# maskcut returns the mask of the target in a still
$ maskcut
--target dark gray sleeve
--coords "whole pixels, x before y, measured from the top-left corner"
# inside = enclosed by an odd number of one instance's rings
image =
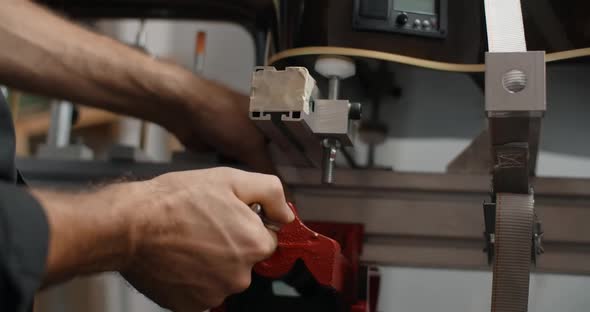
[[[40,286],[45,269],[48,246],[49,226],[44,211],[38,202],[28,192],[25,188],[8,184],[0,183],[0,311],[14,312],[25,312],[31,307],[35,293]]]

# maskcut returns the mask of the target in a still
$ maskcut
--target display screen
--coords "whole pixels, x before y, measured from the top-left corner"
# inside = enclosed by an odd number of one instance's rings
[[[436,9],[435,4],[435,0],[394,0],[394,9],[398,11],[402,11],[418,13],[429,14],[434,15]]]

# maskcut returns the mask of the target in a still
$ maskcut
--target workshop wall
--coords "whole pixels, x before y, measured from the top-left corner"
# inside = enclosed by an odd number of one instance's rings
[[[193,66],[196,36],[199,31],[207,34],[206,38],[205,61],[201,75],[207,78],[221,82],[234,89],[243,93],[249,93],[251,74],[254,67],[254,43],[248,32],[243,28],[234,24],[221,22],[168,21],[147,19],[145,23],[145,42],[148,52],[156,57],[172,61],[192,71]],[[123,19],[119,20],[100,20],[93,23],[97,30],[104,34],[127,43],[134,43],[140,27],[140,21],[133,19]]]
[[[382,269],[383,278],[381,288],[382,294],[388,295],[381,295],[378,310],[384,312],[411,312],[434,311],[440,312],[475,311],[482,312],[490,310],[492,277],[491,272],[432,269],[395,268]],[[547,274],[532,274],[529,302],[529,311],[540,312],[552,312],[556,311],[579,312],[587,311],[590,306],[590,299],[587,295],[590,284],[590,278],[586,276]]]

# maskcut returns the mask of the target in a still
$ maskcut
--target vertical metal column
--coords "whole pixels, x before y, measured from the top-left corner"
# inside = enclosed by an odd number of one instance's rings
[[[68,146],[70,139],[70,135],[73,115],[74,107],[69,101],[54,101],[51,106],[51,122],[46,141],[47,145],[57,148]]]
[[[334,169],[335,167],[337,154],[341,144],[337,139],[333,138],[324,138],[322,141],[323,154],[322,169],[322,183],[327,184],[334,184]],[[337,100],[339,95],[340,83],[340,79],[335,76],[329,78],[328,95],[328,99],[333,100]]]

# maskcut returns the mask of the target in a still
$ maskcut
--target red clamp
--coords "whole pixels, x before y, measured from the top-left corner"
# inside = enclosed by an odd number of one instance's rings
[[[357,312],[375,311],[376,296],[376,287],[379,283],[378,276],[361,267],[360,258],[364,229],[361,224],[351,224],[316,222],[311,222],[304,225],[298,215],[295,207],[289,203],[289,207],[293,210],[296,218],[293,222],[282,227],[278,234],[278,245],[274,254],[269,258],[255,265],[254,272],[265,280],[289,280],[295,273],[296,279],[300,271],[294,267],[299,267],[303,264],[308,273],[313,277],[314,283],[325,289],[331,289],[336,297],[326,298],[327,301],[337,300],[343,304],[337,309],[328,311],[320,307],[321,303],[314,301],[317,297],[311,297],[313,308],[304,308],[287,299],[268,297],[265,292],[259,293],[260,287],[251,287],[248,291],[233,297],[233,302],[238,304],[228,305],[213,311],[239,312],[244,311],[276,311],[277,307],[286,312],[303,310],[314,311],[340,312],[344,311]],[[360,277],[365,274],[365,278]],[[304,295],[302,300],[306,300]]]
[[[273,279],[279,279],[287,275],[294,265],[297,260],[301,259],[315,279],[320,285],[330,287],[339,292],[345,288],[345,284],[344,272],[348,271],[350,265],[348,260],[342,255],[340,246],[336,241],[318,233],[313,231],[304,225],[298,216],[295,208],[292,204],[288,204],[295,214],[295,220],[289,224],[285,225],[278,234],[278,246],[274,254],[268,259],[259,263],[254,267],[254,271],[258,274],[265,277]]]

